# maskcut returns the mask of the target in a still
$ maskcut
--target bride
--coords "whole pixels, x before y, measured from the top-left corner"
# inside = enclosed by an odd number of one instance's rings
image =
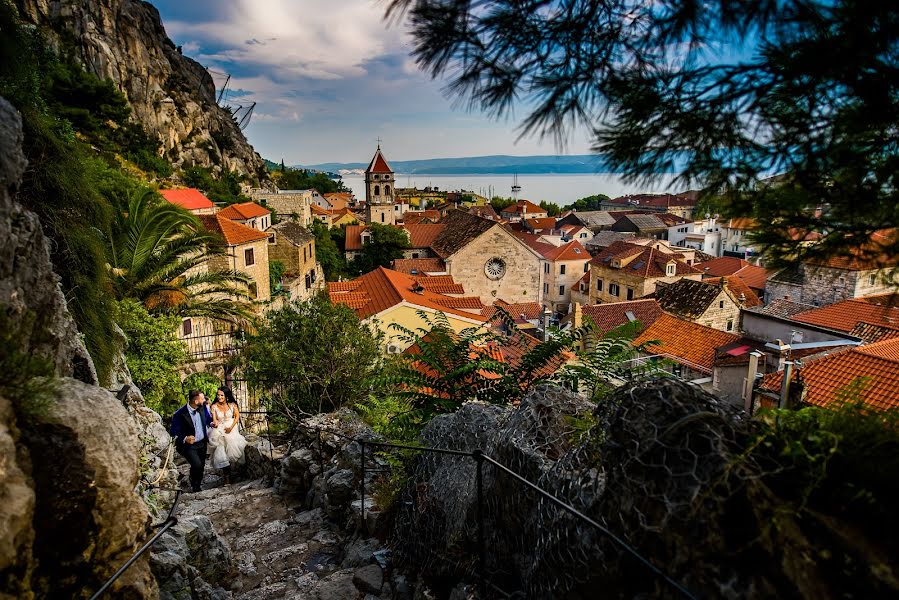
[[[217,389],[215,401],[211,408],[211,413],[214,426],[210,431],[209,438],[209,444],[212,451],[211,462],[212,466],[222,470],[223,478],[226,485],[231,483],[231,466],[242,458],[247,441],[239,432],[238,426],[240,417],[238,406],[230,389],[226,385]]]

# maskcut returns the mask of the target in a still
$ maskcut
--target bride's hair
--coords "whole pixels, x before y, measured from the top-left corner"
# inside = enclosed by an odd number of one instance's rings
[[[222,391],[226,399],[226,403],[233,404],[238,404],[234,396],[232,391],[229,387],[225,386],[220,386],[217,391]]]

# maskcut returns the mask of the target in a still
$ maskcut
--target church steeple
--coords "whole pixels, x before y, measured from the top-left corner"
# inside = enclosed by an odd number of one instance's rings
[[[381,152],[379,142],[376,151],[365,172],[366,200],[366,218],[369,223],[373,222],[385,224],[395,224],[394,207],[394,173]]]

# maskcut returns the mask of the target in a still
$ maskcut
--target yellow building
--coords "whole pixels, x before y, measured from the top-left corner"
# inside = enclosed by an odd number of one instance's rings
[[[703,273],[694,266],[687,264],[682,254],[665,252],[666,244],[654,243],[645,246],[619,241],[613,243],[590,261],[591,269],[589,296],[590,304],[605,302],[614,302],[637,299],[655,292],[657,282],[672,283],[683,278],[700,281]]]
[[[332,302],[345,304],[354,310],[361,319],[384,333],[385,352],[391,354],[400,353],[408,347],[409,342],[401,339],[399,333],[392,325],[397,324],[413,330],[427,326],[418,311],[433,315],[443,312],[454,331],[460,331],[467,328],[484,326],[488,319],[480,314],[484,307],[479,298],[462,296],[465,290],[448,276],[416,277],[381,267],[352,281],[328,283],[328,290]]]

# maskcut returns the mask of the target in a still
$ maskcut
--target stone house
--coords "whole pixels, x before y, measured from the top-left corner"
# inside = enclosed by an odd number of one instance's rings
[[[432,249],[432,244],[444,229],[446,225],[442,224],[425,224],[393,225],[405,234],[409,242],[409,247],[403,250],[403,259],[418,259],[433,258],[437,256]],[[348,225],[345,230],[345,258],[349,261],[360,255],[365,244],[369,242],[372,234],[365,225]]]
[[[620,197],[599,203],[601,209],[611,211],[618,211],[638,208],[645,211],[664,212],[670,213],[686,220],[693,220],[695,212],[695,207],[698,200],[698,193],[693,190],[678,194],[634,194]]]
[[[572,292],[577,290],[579,281],[589,269],[589,263],[591,257],[584,247],[577,241],[572,241],[559,245],[550,244],[542,241],[542,236],[524,233],[515,233],[516,237],[524,242],[542,257],[543,281],[541,299],[543,306],[556,314],[567,314],[572,300]]]
[[[218,214],[232,221],[251,227],[260,231],[266,231],[271,225],[271,212],[267,209],[253,202],[233,204],[221,209]]]
[[[330,210],[324,209],[315,204],[310,207],[313,221],[317,221],[324,225],[330,229],[332,226],[333,214]]]
[[[500,217],[505,220],[515,223],[534,218],[548,218],[548,213],[543,208],[527,200],[520,200],[500,211]]]
[[[280,219],[287,220],[295,217],[303,227],[307,227],[311,225],[312,220],[311,205],[318,202],[321,197],[316,190],[278,190],[273,192],[265,190],[255,189],[250,192],[249,196],[255,201],[271,210]]]
[[[325,286],[322,270],[315,257],[315,236],[303,227],[293,221],[284,221],[269,228],[269,261],[280,261],[285,267],[282,282],[283,287],[287,292],[290,300],[298,299],[305,300],[311,297]]]
[[[743,259],[728,256],[724,256],[696,264],[697,268],[702,270],[704,279],[726,276],[739,278],[760,299],[764,299],[764,294],[766,283],[770,273],[762,267],[754,265]]]
[[[612,244],[593,258],[590,262],[590,287],[589,294],[590,304],[638,299],[654,292],[658,282],[671,283],[683,278],[699,281],[702,276],[700,271],[685,261],[683,254],[667,252],[668,245],[658,242],[644,246],[621,241]]]
[[[714,392],[714,379],[713,372],[717,349],[738,340],[739,336],[708,327],[691,321],[686,321],[664,312],[632,342],[636,346],[644,343],[653,342],[645,348],[643,355],[667,359],[672,364],[666,368],[676,376],[699,385],[707,391]]]
[[[257,302],[262,303],[268,302],[271,298],[269,271],[269,234],[217,215],[200,215],[200,220],[206,229],[221,236],[226,246],[226,254],[212,258],[207,261],[209,271],[233,271],[246,274],[251,280],[248,287],[250,297]]]
[[[413,276],[381,267],[350,281],[328,283],[329,296],[332,302],[345,304],[354,310],[361,320],[383,333],[385,354],[398,354],[410,345],[392,325],[397,324],[414,330],[427,325],[418,312],[435,315],[439,312],[445,315],[451,327],[458,332],[467,328],[485,326],[488,319],[480,314],[485,307],[478,297],[464,296],[464,289],[449,276]]]
[[[198,190],[194,188],[187,188],[183,189],[167,189],[159,190],[159,194],[167,201],[172,204],[178,205],[196,215],[210,215],[215,214],[217,210],[214,204]]]
[[[656,285],[655,297],[663,310],[680,318],[731,333],[740,329],[740,316],[742,308],[761,305],[757,297],[747,288],[737,291],[731,289],[728,278],[719,278],[715,283],[686,279],[681,279],[672,283],[660,282]],[[739,280],[735,279],[734,284],[739,286]]]
[[[451,210],[440,222],[446,228],[433,240],[432,249],[436,255],[444,260],[447,272],[456,280],[464,282],[468,293],[480,297],[485,304],[491,304],[500,297],[510,303],[541,302],[544,279],[542,264],[543,257],[518,238],[507,228],[498,222],[476,216],[461,210]]]
[[[571,211],[566,213],[557,220],[557,226],[561,227],[565,225],[580,226],[587,228],[591,232],[595,233],[608,230],[616,223],[616,219],[607,211],[585,211],[581,212],[575,211]]]
[[[766,304],[778,298],[816,306],[828,305],[847,299],[882,294],[894,291],[899,282],[899,272],[895,269],[899,262],[899,257],[884,257],[875,264],[869,260],[854,256],[841,256],[819,261],[805,261],[780,271],[768,279],[765,289],[765,298]]]

